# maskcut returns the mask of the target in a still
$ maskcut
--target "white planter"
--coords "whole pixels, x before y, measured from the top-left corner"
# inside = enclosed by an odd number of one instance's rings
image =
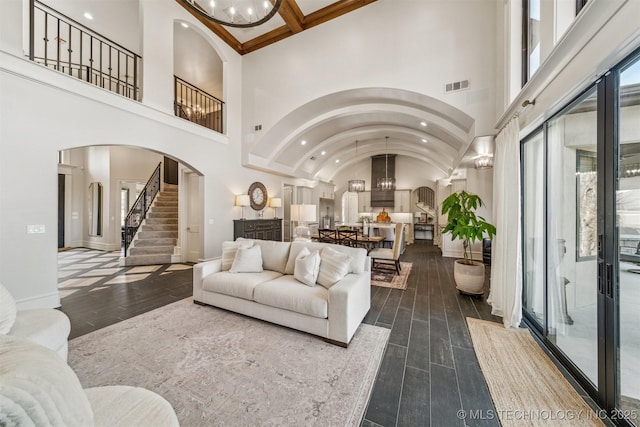
[[[483,288],[485,276],[485,269],[484,264],[478,261],[472,261],[473,264],[465,264],[465,260],[456,260],[454,264],[454,279],[456,284],[456,288],[462,293],[473,295],[481,295],[484,293]]]

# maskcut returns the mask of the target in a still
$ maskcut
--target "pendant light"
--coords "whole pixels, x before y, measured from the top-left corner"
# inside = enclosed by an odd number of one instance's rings
[[[357,179],[358,178],[357,169],[356,170],[356,179],[352,180],[348,180],[348,191],[351,192],[363,192],[365,189],[365,181],[363,180]],[[356,162],[358,158],[358,142],[356,139],[355,143],[356,147]]]
[[[389,177],[388,174],[388,135],[385,138],[385,147],[386,151],[385,158],[385,177],[377,179],[377,188],[382,191],[395,190],[396,187],[395,178]]]

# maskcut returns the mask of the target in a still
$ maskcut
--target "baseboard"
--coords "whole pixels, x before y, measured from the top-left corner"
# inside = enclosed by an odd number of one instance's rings
[[[82,245],[84,247],[90,249],[105,251],[109,252],[121,250],[120,246],[113,244],[104,243],[100,242],[84,241]]]
[[[60,302],[59,291],[48,293],[17,300],[16,301],[17,308],[20,310],[40,308],[56,308],[61,306]]]

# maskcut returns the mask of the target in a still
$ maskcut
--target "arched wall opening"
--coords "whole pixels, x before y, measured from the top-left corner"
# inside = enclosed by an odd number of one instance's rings
[[[59,221],[59,247],[72,248],[82,247],[107,251],[121,251],[123,223],[125,217],[157,166],[161,165],[161,182],[170,181],[163,178],[165,162],[177,161],[178,197],[178,235],[176,243],[176,262],[194,262],[203,257],[203,238],[199,232],[203,215],[202,174],[178,160],[159,152],[132,146],[87,146],[59,151],[58,175],[63,182],[59,188],[64,194],[59,197],[59,211],[64,219]],[[96,187],[100,189],[99,196],[95,191]]]

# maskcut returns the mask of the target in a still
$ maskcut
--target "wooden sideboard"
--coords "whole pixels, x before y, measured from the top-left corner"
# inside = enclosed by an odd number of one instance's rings
[[[234,220],[234,240],[239,237],[243,237],[249,239],[272,240],[277,241],[282,241],[282,219],[256,219],[254,220]]]

